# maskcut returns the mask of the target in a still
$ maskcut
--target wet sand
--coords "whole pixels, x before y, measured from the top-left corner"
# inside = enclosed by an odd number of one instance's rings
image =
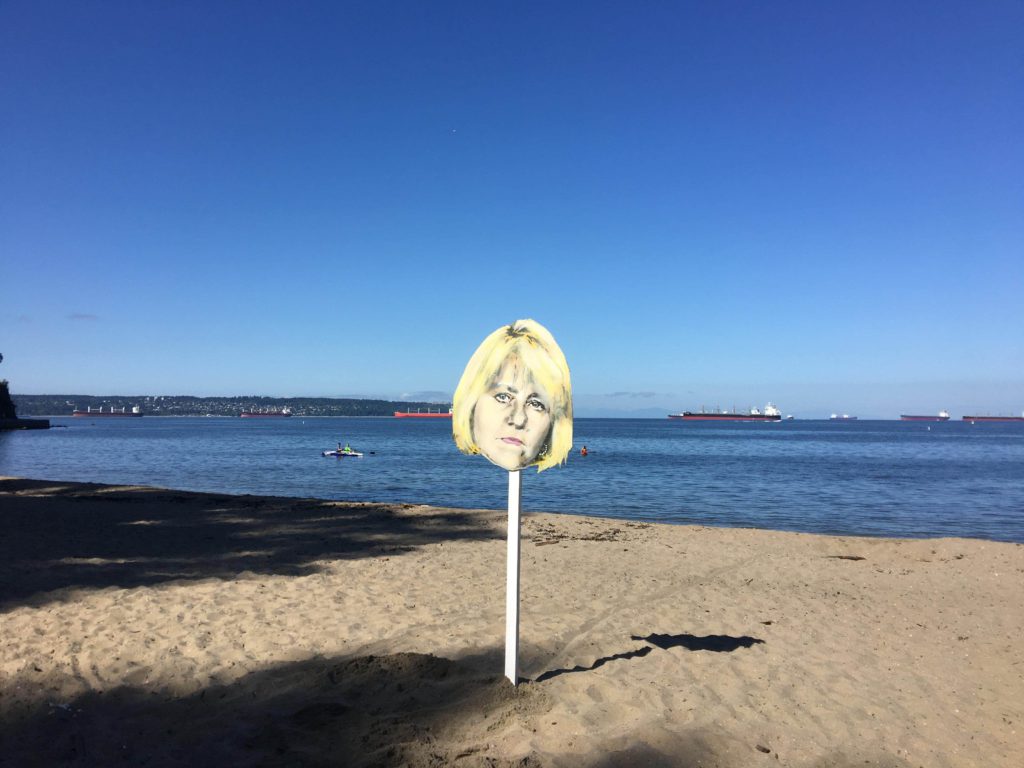
[[[659,525],[527,512],[523,522],[520,686],[503,679],[505,519],[502,512],[179,492],[159,489],[0,478],[0,765],[275,766],[857,766],[1018,766],[1024,763],[1024,546],[963,539],[908,540],[821,536],[753,530]]]

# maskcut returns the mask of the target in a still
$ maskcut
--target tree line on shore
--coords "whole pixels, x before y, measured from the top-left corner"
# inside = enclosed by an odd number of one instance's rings
[[[0,419],[12,419],[16,418],[16,407],[9,393],[7,380],[0,380]]]
[[[16,394],[12,398],[21,416],[70,416],[74,409],[98,408],[130,411],[137,405],[145,416],[237,416],[244,411],[280,411],[286,408],[295,416],[392,416],[395,411],[447,411],[451,403],[437,403],[349,398],[323,398],[307,397],[281,398],[251,395],[223,397],[116,395],[99,396],[93,395],[59,394],[28,395]]]
[[[16,408],[9,392],[9,385],[7,380],[0,379],[0,419],[16,419]],[[3,356],[0,352],[0,362],[3,362]]]

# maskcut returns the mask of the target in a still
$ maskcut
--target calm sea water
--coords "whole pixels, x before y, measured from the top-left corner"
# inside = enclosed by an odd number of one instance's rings
[[[565,467],[523,474],[523,510],[573,513],[635,520],[765,528],[835,534],[923,537],[960,536],[1024,542],[1024,425],[1002,424],[795,421],[772,424],[714,424],[651,420],[577,419],[574,427],[576,448]],[[507,475],[481,457],[463,457],[452,444],[449,421],[378,418],[249,420],[224,418],[145,418],[137,419],[53,419],[54,430],[0,433],[0,475],[123,484],[143,484],[188,490],[430,504],[468,508],[505,508]],[[324,458],[320,452],[346,441],[367,454],[363,459]],[[583,459],[577,452],[584,443],[591,453]]]

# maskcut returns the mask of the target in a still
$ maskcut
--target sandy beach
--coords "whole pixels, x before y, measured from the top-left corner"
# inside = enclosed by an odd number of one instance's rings
[[[526,512],[523,522],[520,686],[503,679],[505,518],[495,511],[193,493],[0,477],[0,765],[276,766],[938,766],[1019,767],[1024,759],[1024,546],[965,539],[896,540],[651,524]]]

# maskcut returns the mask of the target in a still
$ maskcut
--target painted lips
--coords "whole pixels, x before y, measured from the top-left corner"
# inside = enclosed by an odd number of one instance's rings
[[[523,441],[517,438],[513,437],[504,437],[500,440],[507,444],[519,446],[525,445]]]

